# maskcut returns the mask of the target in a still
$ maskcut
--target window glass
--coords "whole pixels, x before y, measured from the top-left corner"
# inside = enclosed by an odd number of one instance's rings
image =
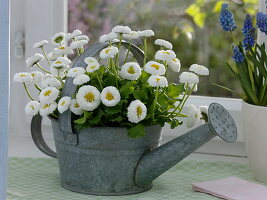
[[[211,76],[202,78],[196,94],[197,95],[231,97],[239,97],[237,95],[213,85],[212,83],[220,84],[241,93],[241,90],[238,81],[233,77],[226,67],[226,62],[231,62],[232,53],[231,44],[231,34],[227,32],[223,32],[219,24],[219,14],[222,1],[212,0],[167,0],[163,1],[157,0],[148,0],[144,1],[140,0],[92,0],[88,1],[76,0],[71,0],[69,3],[68,27],[69,31],[79,29],[90,37],[91,43],[97,42],[100,35],[110,32],[113,26],[118,25],[128,25],[133,30],[153,29],[157,36],[151,39],[149,49],[151,59],[158,48],[152,44],[155,38],[160,38],[170,41],[174,46],[173,50],[175,51],[182,64],[182,71],[187,71],[191,64],[197,63],[209,67]],[[246,12],[254,16],[257,9],[258,0],[247,0],[241,1],[235,0],[235,2],[230,2],[230,8],[234,13],[237,26],[241,29]],[[172,73],[168,72],[168,79],[177,82],[179,74]],[[242,39],[242,35],[236,35],[236,37]]]

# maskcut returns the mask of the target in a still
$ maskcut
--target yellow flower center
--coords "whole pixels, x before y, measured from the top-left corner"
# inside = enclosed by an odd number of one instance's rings
[[[135,71],[133,66],[130,66],[128,69],[128,73],[131,74],[135,74]]]
[[[151,67],[156,68],[154,69],[159,70],[160,66],[156,64],[152,64]]]
[[[106,99],[110,101],[114,99],[114,97],[112,93],[111,92],[107,92],[106,95]]]
[[[49,108],[51,106],[49,104],[45,104],[43,107],[43,109]]]
[[[32,108],[33,111],[35,109],[33,105],[29,106]]]
[[[51,90],[47,90],[44,94],[44,96],[48,96],[53,92]]]
[[[64,46],[60,46],[60,47],[57,48],[63,50],[66,48]]]
[[[35,75],[34,72],[33,74],[32,72],[31,75],[34,79]]]
[[[172,60],[175,62],[178,60],[175,58]]]
[[[62,62],[59,61],[55,62],[55,64],[62,64],[60,63]]]
[[[136,110],[137,111],[137,115],[139,118],[142,114],[142,107],[140,106],[138,106]]]
[[[89,68],[93,69],[97,67],[96,66],[92,66]]]
[[[77,72],[79,70],[75,70],[72,72]]]
[[[78,103],[75,103],[74,106],[75,108],[79,108],[80,107]]]
[[[61,104],[61,106],[64,106],[65,105],[65,101],[64,100]]]
[[[107,54],[112,50],[110,49],[106,49],[105,52]]]
[[[92,92],[88,92],[84,97],[85,98],[87,102],[93,102],[95,100],[95,96]]]
[[[158,83],[161,79],[160,78],[156,78],[156,80]]]
[[[25,77],[27,75],[23,74],[18,75],[21,77]]]
[[[166,51],[163,51],[162,53],[170,55],[170,53]]]

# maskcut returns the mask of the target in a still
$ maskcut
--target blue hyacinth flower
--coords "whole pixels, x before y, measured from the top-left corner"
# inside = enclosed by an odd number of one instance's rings
[[[265,33],[267,36],[267,14],[262,14],[264,13],[261,12],[257,13],[256,18],[256,23],[261,32]]]
[[[248,15],[247,15],[245,20],[244,23],[242,30],[242,32],[244,36],[243,45],[246,51],[247,50],[248,50],[255,45],[255,27],[254,29],[253,24],[250,16]]]
[[[244,55],[243,54],[240,50],[238,46],[234,46],[233,49],[233,54],[234,54],[232,58],[233,58],[233,60],[237,63],[242,63],[245,59]]]
[[[235,20],[234,22],[233,14],[229,11],[228,6],[228,4],[227,3],[223,3],[221,8],[220,17],[220,23],[224,31],[232,31],[236,29]]]

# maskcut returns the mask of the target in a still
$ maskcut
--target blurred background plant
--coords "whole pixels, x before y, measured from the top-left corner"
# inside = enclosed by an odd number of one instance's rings
[[[157,49],[153,44],[155,38],[161,38],[170,41],[174,47],[173,49],[181,61],[183,71],[187,70],[191,64],[196,63],[209,67],[211,76],[202,79],[202,87],[194,94],[198,95],[228,97],[237,97],[230,92],[212,85],[212,83],[220,84],[239,92],[241,89],[238,82],[230,72],[226,70],[226,62],[232,63],[232,50],[229,46],[232,40],[230,34],[225,34],[221,29],[219,22],[219,15],[221,4],[225,1],[209,0],[166,0],[162,1],[158,0],[94,0],[69,0],[69,10],[68,31],[71,32],[76,29],[79,29],[90,37],[91,43],[98,42],[98,36],[110,32],[112,27],[116,25],[128,25],[133,30],[151,29],[155,31],[156,37],[149,40],[149,51],[151,58]],[[230,2],[231,9],[235,16],[237,27],[242,27],[245,16],[244,12],[253,16],[257,13],[258,0],[235,0]],[[176,82],[178,81],[178,75],[170,72],[168,75],[169,80]],[[242,37],[241,34],[236,37]]]

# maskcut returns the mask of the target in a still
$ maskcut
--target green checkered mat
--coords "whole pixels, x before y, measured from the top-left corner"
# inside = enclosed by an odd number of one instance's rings
[[[154,185],[151,190],[140,194],[125,196],[105,197],[87,195],[71,192],[60,187],[59,172],[57,162],[55,159],[42,158],[10,158],[9,163],[8,192],[8,200],[175,200],[213,200],[218,198],[206,194],[195,192],[191,189],[191,182],[199,182],[234,176],[253,181],[253,177],[249,170],[248,165],[244,164],[234,163],[219,161],[197,161],[189,160],[183,161],[176,165],[154,181]]]

